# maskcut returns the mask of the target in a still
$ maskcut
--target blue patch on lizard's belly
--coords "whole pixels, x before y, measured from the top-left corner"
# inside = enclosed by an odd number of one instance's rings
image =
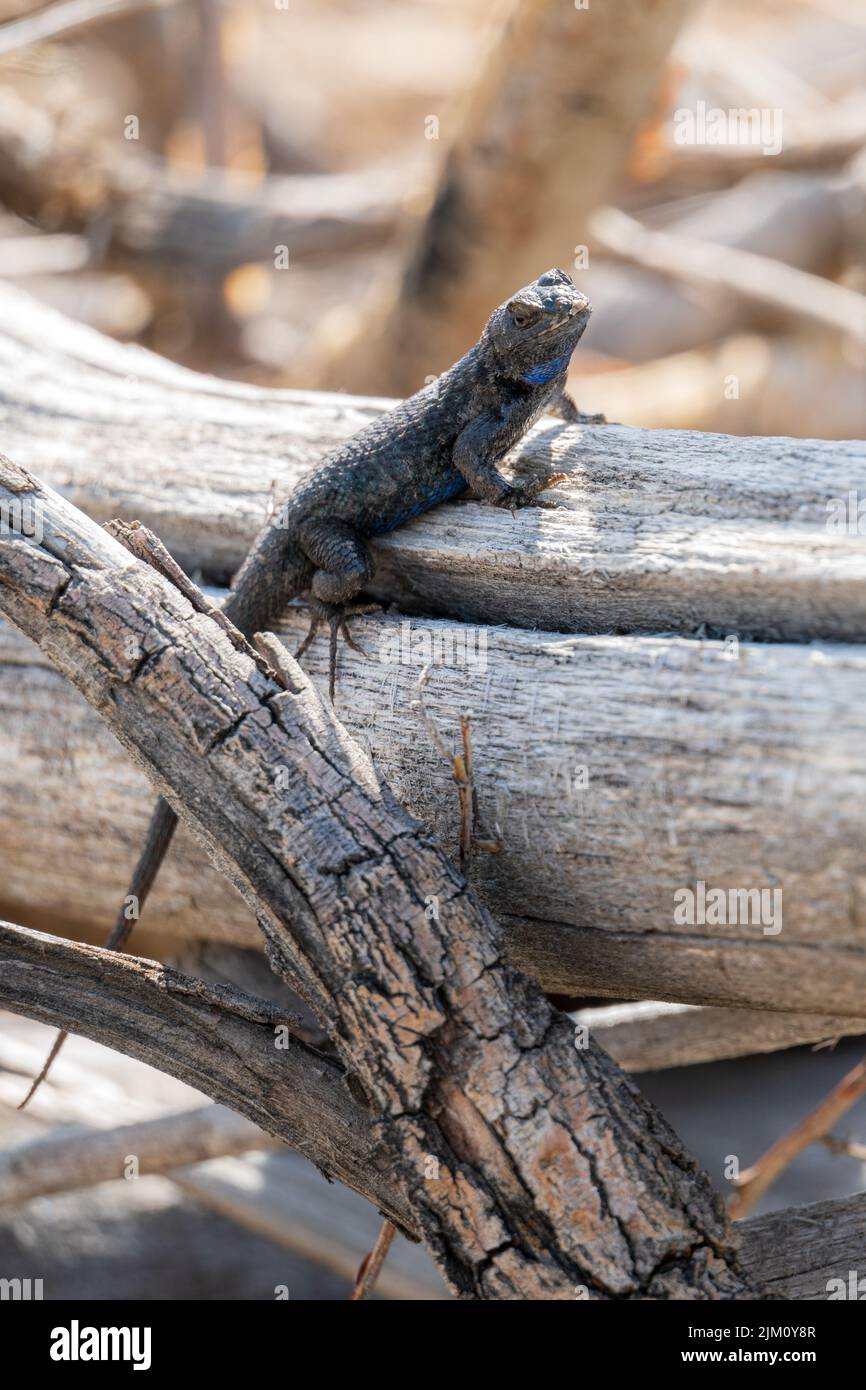
[[[429,493],[417,499],[403,511],[366,527],[366,534],[375,535],[389,532],[401,526],[410,520],[439,504],[464,492],[468,486],[464,478],[456,471]]]

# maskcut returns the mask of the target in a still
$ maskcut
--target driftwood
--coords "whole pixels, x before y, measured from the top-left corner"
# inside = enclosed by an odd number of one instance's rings
[[[424,829],[402,809],[288,655],[278,681],[265,663],[237,647],[218,623],[194,610],[169,583],[20,468],[3,464],[3,502],[31,502],[40,516],[40,541],[19,534],[0,543],[0,604],[96,706],[255,909],[275,966],[326,1025],[356,1088],[380,1119],[381,1153],[411,1204],[428,1246],[455,1291],[484,1298],[573,1298],[576,1284],[597,1298],[754,1297],[759,1291],[739,1272],[730,1231],[714,1192],[663,1121],[600,1049],[577,1050],[570,1020],[550,1008],[536,988],[504,964],[501,933]],[[24,976],[39,977],[30,948]]]
[[[866,657],[855,647],[730,645],[661,638],[573,637],[381,617],[355,625],[371,659],[341,652],[337,709],[404,802],[450,846],[456,846],[459,810],[451,774],[410,708],[424,661],[442,651],[426,691],[427,704],[446,742],[458,739],[460,714],[470,708],[479,809],[484,825],[499,828],[500,854],[474,856],[471,880],[505,924],[513,959],[555,993],[655,998],[862,1017],[866,986],[863,922],[853,906],[861,892],[866,792],[863,768],[852,753],[866,737],[862,692]],[[62,929],[101,939],[125,890],[152,804],[149,788],[93,714],[22,638],[8,631],[0,639],[0,712],[13,740],[0,767],[0,838],[6,858],[1,899],[7,913],[58,931],[58,905],[71,916]],[[179,835],[142,922],[148,949],[163,953],[199,936],[254,944],[257,934],[247,909],[186,835]],[[717,926],[675,922],[675,893],[701,882],[727,888],[781,888],[781,932],[752,918]],[[319,640],[305,657],[305,666],[320,683],[326,679],[327,647]],[[277,624],[291,648],[306,627],[302,609]],[[462,640],[467,639],[476,670],[460,662]]]
[[[107,1130],[73,1129],[67,1126],[0,1151],[0,1206],[20,1205],[37,1197],[122,1178],[130,1171],[129,1158],[135,1158],[134,1177],[163,1172],[179,1167],[268,1147],[277,1142],[244,1117],[218,1104]]]
[[[475,88],[461,130],[447,154],[431,208],[399,281],[380,287],[346,344],[329,345],[312,377],[314,384],[356,390],[415,391],[429,374],[443,370],[469,347],[492,307],[550,266],[572,267],[588,213],[608,197],[627,161],[635,133],[650,107],[665,62],[690,0],[661,0],[650,8],[636,0],[622,0],[615,8],[600,5],[576,8],[553,0],[521,0],[510,12],[505,30]]]
[[[770,1213],[738,1224],[742,1242],[742,1259],[755,1277],[759,1277],[768,1292],[793,1300],[819,1300],[863,1297],[862,1285],[857,1287],[864,1268],[864,1231],[866,1227],[866,1194],[860,1193],[841,1199],[823,1201]],[[852,1292],[851,1270],[856,1272]]]
[[[848,508],[851,493],[866,497],[866,464],[860,444],[566,426],[541,422],[512,457],[516,472],[568,472],[558,512],[503,513],[471,502],[441,509],[377,542],[378,593],[406,607],[461,616],[464,620],[569,631],[692,631],[701,626],[763,637],[860,639],[866,632],[866,551]],[[322,454],[373,418],[388,402],[231,385],[187,372],[136,348],[124,348],[68,322],[17,291],[0,287],[0,420],[5,448],[101,523],[117,515],[145,522],[186,568],[226,576],[237,569],[266,514],[273,488],[286,489]]]
[[[0,926],[0,1004],[52,1023],[70,1022],[75,1030],[187,1080],[191,1067],[197,1074],[197,1084],[213,1095],[232,1090],[236,1106],[250,1097],[238,1084],[243,1069],[256,1074],[266,1051],[273,1074],[289,1084],[273,1086],[257,1113],[264,1126],[329,1164],[335,1152],[320,1139],[327,1132],[339,1137],[343,1171],[355,1174],[349,1185],[392,1213],[402,1208],[398,1193],[381,1172],[370,1117],[337,1086],[321,1086],[321,1076],[340,1070],[324,1058],[314,1065],[300,1048],[291,1064],[295,1072],[282,1073],[290,1054],[273,1050],[266,1005],[236,991],[208,992],[201,984],[164,967],[47,938],[7,925]],[[738,1225],[742,1262],[757,1285],[766,1285],[775,1295],[797,1299],[827,1297],[827,1282],[863,1265],[865,1199],[863,1195],[774,1213]],[[237,1167],[216,1162],[172,1175],[184,1191],[231,1218],[304,1251],[304,1222],[288,1200],[277,1195],[271,1207],[260,1178],[246,1195]],[[16,1202],[35,1198],[33,1160],[47,1155],[49,1175],[55,1162],[66,1172],[65,1139],[48,1136],[17,1145],[4,1159],[0,1191]],[[80,1140],[88,1167],[78,1166],[79,1187],[94,1173],[102,1180],[111,1168],[117,1173],[129,1153],[129,1129],[143,1135],[161,1133],[172,1121],[161,1119]],[[301,1075],[316,1065],[321,1069],[314,1094],[304,1085],[305,1104],[287,1124],[285,1104]],[[85,985],[99,966],[100,1008],[93,1007]],[[348,1274],[347,1261],[329,1247],[325,1253],[330,1266]],[[159,1048],[166,1027],[177,1042],[186,1036],[187,1047]],[[64,988],[64,971],[84,987],[81,993]],[[416,1233],[412,1211],[403,1207],[408,1234]],[[206,1017],[207,1024],[197,1045],[187,1045]],[[315,1203],[315,1193],[307,1184],[305,1203]],[[306,1175],[299,1170],[294,1179],[303,1184]],[[91,1148],[97,1166],[90,1170]],[[59,1190],[50,1180],[44,1190]],[[214,1038],[228,1045],[213,1047]]]

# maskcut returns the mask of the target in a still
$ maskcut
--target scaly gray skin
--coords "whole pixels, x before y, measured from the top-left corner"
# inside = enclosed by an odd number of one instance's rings
[[[466,492],[498,506],[514,508],[532,504],[551,479],[509,483],[497,469],[498,462],[541,414],[555,406],[570,419],[582,418],[563,392],[570,358],[589,319],[590,305],[565,272],[552,269],[494,311],[477,344],[441,377],[375,421],[327,456],[293,492],[259,537],[238,576],[224,611],[247,637],[267,624],[292,596],[309,592],[314,626],[326,619],[334,634],[344,615],[342,608],[362,590],[374,571],[367,538],[389,531],[442,502]]]
[[[351,604],[374,572],[367,538],[391,530],[442,502],[466,492],[500,507],[550,506],[534,500],[555,478],[507,481],[496,465],[544,411],[555,411],[568,420],[599,422],[603,417],[581,416],[564,390],[570,358],[588,322],[592,307],[565,272],[551,269],[494,311],[477,344],[442,376],[349,439],[320,462],[265,525],[238,574],[223,611],[248,639],[266,627],[292,597],[308,593],[312,618],[310,632],[296,655],[302,655],[323,620],[331,631],[331,697],[333,702],[337,634],[340,630],[354,646],[345,624]],[[142,907],[169,846],[178,819],[168,803],[160,797],[128,893]],[[109,949],[123,949],[134,925],[122,908],[106,944]],[[62,1032],[22,1106],[36,1093],[66,1037]]]

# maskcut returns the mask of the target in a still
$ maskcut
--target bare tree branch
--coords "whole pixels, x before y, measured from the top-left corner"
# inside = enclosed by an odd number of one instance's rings
[[[370,1115],[350,1097],[341,1067],[294,1035],[295,1018],[279,1007],[226,986],[212,986],[157,963],[67,941],[0,922],[0,1004],[7,1009],[90,1038],[185,1081],[299,1151],[324,1172],[360,1192],[407,1230],[416,1228],[407,1201],[378,1157]],[[1,1190],[10,1201],[37,1194],[27,1188],[40,1177],[23,1170],[13,1157]],[[110,1146],[95,1136],[94,1173],[111,1165]]]

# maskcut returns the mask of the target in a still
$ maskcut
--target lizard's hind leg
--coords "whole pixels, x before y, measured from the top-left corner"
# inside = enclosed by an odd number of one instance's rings
[[[307,650],[323,622],[327,622],[330,632],[329,694],[334,704],[338,636],[342,635],[352,649],[367,655],[349,633],[347,619],[354,615],[375,611],[378,605],[350,603],[372,575],[374,566],[365,539],[347,523],[340,521],[319,521],[302,526],[299,533],[304,551],[316,568],[310,587],[311,621],[309,631],[297,651],[296,659]]]

